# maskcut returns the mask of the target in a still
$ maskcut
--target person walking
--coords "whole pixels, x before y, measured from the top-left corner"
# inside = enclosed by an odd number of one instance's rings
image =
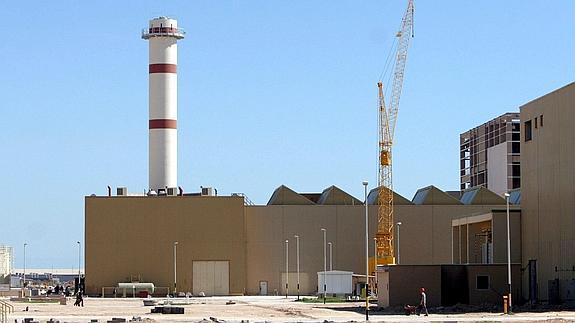
[[[428,312],[426,304],[427,299],[426,298],[425,288],[421,286],[420,291],[420,303],[418,307],[417,308],[417,313],[418,317],[424,310],[425,312],[425,316],[428,316]]]
[[[79,290],[76,295],[76,302],[75,300],[74,306],[82,307],[84,306],[83,301],[82,291],[80,290]]]

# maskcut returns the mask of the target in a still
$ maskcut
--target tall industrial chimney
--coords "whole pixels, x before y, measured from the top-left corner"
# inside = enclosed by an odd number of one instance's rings
[[[150,20],[148,29],[143,30],[142,38],[149,41],[149,189],[154,190],[177,187],[177,41],[184,38],[185,32],[177,27],[177,20],[166,17],[160,17]]]

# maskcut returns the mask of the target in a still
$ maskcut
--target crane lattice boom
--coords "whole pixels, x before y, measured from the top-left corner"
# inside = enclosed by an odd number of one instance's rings
[[[377,245],[377,258],[379,264],[394,264],[395,262],[393,243],[394,239],[393,202],[392,167],[392,149],[394,133],[399,106],[410,39],[413,35],[413,23],[414,7],[413,0],[408,0],[408,4],[407,9],[403,17],[401,27],[396,36],[398,37],[398,44],[389,105],[386,106],[382,81],[378,82],[379,108],[379,171],[378,184],[379,188],[378,201],[379,206],[378,213],[378,226],[376,235]]]

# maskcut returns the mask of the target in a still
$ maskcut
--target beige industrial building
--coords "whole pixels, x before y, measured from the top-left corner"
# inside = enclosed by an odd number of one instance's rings
[[[317,294],[317,272],[323,270],[323,228],[327,229],[327,240],[333,245],[333,269],[361,273],[365,271],[364,244],[364,205],[361,201],[334,186],[316,194],[299,194],[282,185],[272,195],[267,205],[246,205],[242,196],[88,196],[85,201],[86,285],[88,294],[100,294],[103,287],[113,287],[135,279],[173,290],[175,273],[177,291],[211,295],[246,294],[285,294],[286,273],[285,266],[285,239],[289,241],[289,272],[287,276],[289,293],[296,295],[296,252],[295,235],[300,236],[300,294]],[[418,190],[412,202],[396,194],[396,220],[401,222],[401,240],[395,245],[400,247],[401,264],[420,265],[462,263],[475,263],[503,262],[504,241],[496,241],[491,249],[484,247],[485,237],[476,235],[476,223],[492,228],[493,236],[498,240],[505,207],[505,200],[484,188],[477,188],[463,193],[459,199],[432,186]],[[378,191],[373,189],[369,196],[370,242],[375,236],[377,205],[373,205]],[[517,206],[512,206],[513,232],[519,232],[519,214]],[[513,263],[520,263],[520,240],[513,240]],[[176,260],[177,273],[174,272],[174,242],[178,242]],[[494,250],[491,258],[484,256],[485,250]],[[473,222],[479,215],[481,222]],[[373,244],[368,252],[373,255]]]
[[[571,83],[559,89],[532,101],[520,107],[522,127],[521,144],[522,208],[522,235],[526,238],[522,240],[523,266],[532,269],[531,283],[528,275],[524,275],[524,290],[528,290],[532,296],[537,296],[540,300],[554,302],[575,301],[575,127],[575,83]]]

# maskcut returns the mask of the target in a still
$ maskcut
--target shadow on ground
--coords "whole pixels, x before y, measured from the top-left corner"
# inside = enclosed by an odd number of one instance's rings
[[[431,314],[443,314],[447,315],[452,314],[479,313],[502,313],[504,307],[490,304],[478,305],[471,305],[457,304],[453,306],[428,307],[428,312]],[[513,307],[513,313],[533,313],[552,312],[575,311],[575,305],[551,305],[543,304],[531,305],[527,304]],[[378,316],[379,315],[407,315],[403,307],[400,306],[384,308],[378,308],[374,306],[370,308],[370,315]],[[351,305],[347,307],[326,307],[333,311],[354,312],[360,314],[365,314],[365,306]]]

